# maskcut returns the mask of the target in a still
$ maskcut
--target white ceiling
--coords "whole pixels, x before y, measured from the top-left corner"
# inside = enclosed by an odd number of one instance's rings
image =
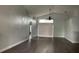
[[[39,17],[37,16],[45,15],[49,13],[49,9],[50,7],[52,11],[50,12],[55,13],[60,13],[60,14],[65,12],[66,10],[69,14],[69,12],[78,7],[79,7],[79,6],[74,6],[70,5],[72,6],[64,5],[65,6],[61,5],[27,5],[23,6],[25,7],[28,12],[29,12],[30,16],[34,16]]]

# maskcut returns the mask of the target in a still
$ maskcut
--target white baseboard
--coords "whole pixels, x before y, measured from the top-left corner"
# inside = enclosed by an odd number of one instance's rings
[[[24,40],[23,40],[11,45],[4,48],[0,50],[0,52],[3,52],[7,50],[20,44],[26,41],[28,39]]]
[[[77,42],[69,38],[65,37],[66,39],[72,43],[79,43],[79,42]]]
[[[52,37],[54,36],[42,35],[38,35],[38,37]]]
[[[37,37],[37,35],[33,35],[32,38]]]
[[[53,36],[56,37],[60,37],[64,38],[64,36]]]

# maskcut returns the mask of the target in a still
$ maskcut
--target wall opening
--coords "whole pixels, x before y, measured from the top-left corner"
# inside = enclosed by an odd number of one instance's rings
[[[53,20],[43,19],[39,19],[38,24],[38,37],[53,37],[54,31],[54,20],[52,19]]]

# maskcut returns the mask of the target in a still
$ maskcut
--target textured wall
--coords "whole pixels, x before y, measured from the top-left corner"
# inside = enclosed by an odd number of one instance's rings
[[[26,40],[26,36],[27,38],[29,34],[29,24],[30,20],[33,20],[31,18],[27,16],[27,13],[23,6],[9,6],[5,5],[7,6],[0,6],[0,50],[1,50],[9,46],[19,42],[23,40]]]

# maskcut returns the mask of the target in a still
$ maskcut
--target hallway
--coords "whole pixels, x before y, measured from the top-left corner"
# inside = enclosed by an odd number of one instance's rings
[[[79,59],[79,27],[79,1],[75,0],[67,0],[69,1],[63,0],[55,0],[55,3],[54,0],[1,0],[0,3],[1,4],[0,7],[0,59]]]
[[[6,5],[1,5],[0,8],[0,52],[9,53],[66,53],[79,52],[79,6],[73,5],[61,5],[63,6],[59,5],[8,5],[10,6]],[[29,41],[30,43],[27,42]],[[54,38],[51,38],[52,37]]]
[[[3,52],[4,53],[70,53],[75,51],[72,51],[72,47],[70,42],[63,38],[52,38],[54,39],[50,38],[46,38],[40,37],[38,41],[38,38],[34,38],[31,43],[28,43],[27,41],[23,43],[8,50]]]

